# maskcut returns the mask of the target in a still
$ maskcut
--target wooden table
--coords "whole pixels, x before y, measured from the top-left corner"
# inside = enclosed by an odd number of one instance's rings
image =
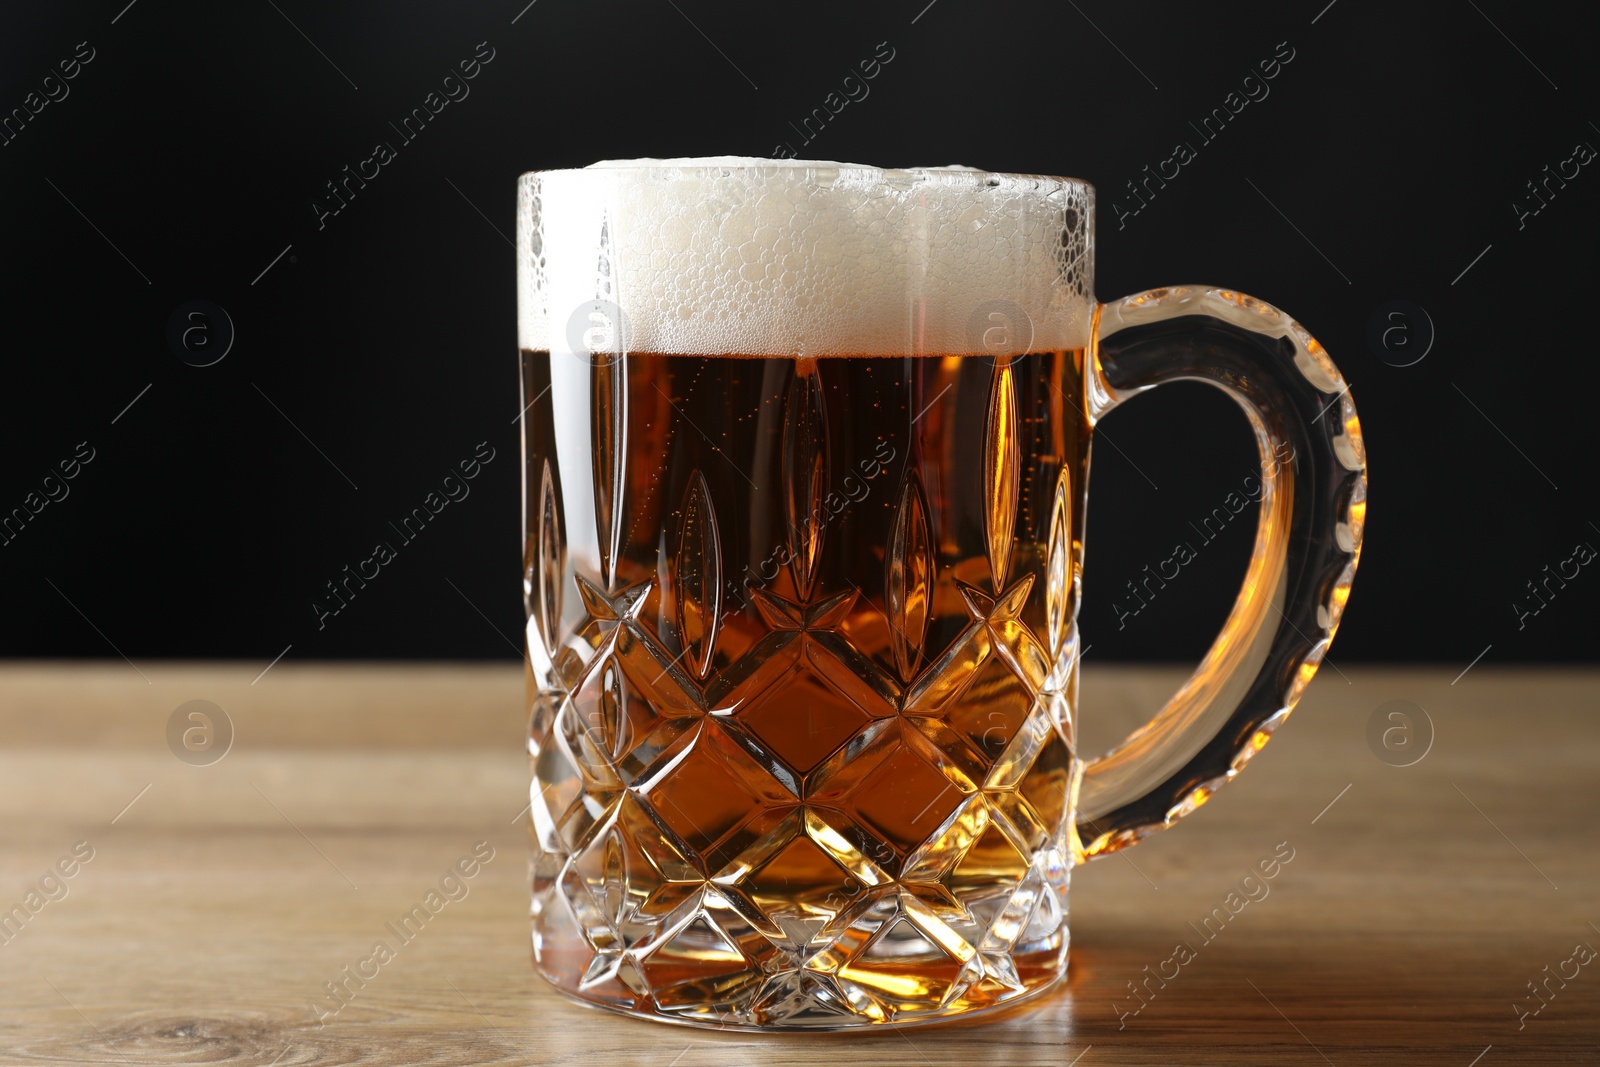
[[[0,667],[0,909],[41,887],[52,892],[0,948],[0,1064],[633,1064],[678,1065],[841,1062],[885,1064],[1475,1064],[1600,1063],[1600,964],[1569,963],[1579,942],[1600,947],[1600,671],[1497,671],[1481,664],[1452,685],[1457,669],[1325,669],[1292,719],[1242,777],[1178,829],[1075,872],[1071,981],[1065,990],[988,1022],[838,1037],[726,1035],[612,1017],[565,1001],[536,979],[529,962],[520,673],[509,666],[277,666],[253,684],[261,665],[136,668],[119,663]],[[481,840],[494,856],[338,1014],[320,1024],[310,1004]],[[1173,669],[1086,668],[1086,736],[1108,739],[1150,711],[1179,680]],[[187,766],[168,750],[165,727],[175,708],[196,698],[220,705],[237,731],[228,755],[210,766]],[[1390,699],[1425,707],[1438,735],[1426,757],[1409,768],[1385,765],[1367,744],[1368,717]],[[1249,904],[1208,944],[1191,930],[1280,841],[1295,851],[1264,899]],[[1180,939],[1198,949],[1136,1015],[1129,984],[1162,967]],[[45,878],[65,858],[72,878]]]

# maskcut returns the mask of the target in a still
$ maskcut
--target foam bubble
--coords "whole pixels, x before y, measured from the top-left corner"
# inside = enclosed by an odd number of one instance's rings
[[[585,169],[525,173],[518,186],[519,337],[522,348],[588,354],[574,325],[595,309],[623,321],[628,350],[669,354],[817,355],[1015,353],[1085,346],[1092,307],[1092,190],[1085,182],[1040,176],[992,174],[963,166],[888,170],[846,162],[720,158],[603,161]]]

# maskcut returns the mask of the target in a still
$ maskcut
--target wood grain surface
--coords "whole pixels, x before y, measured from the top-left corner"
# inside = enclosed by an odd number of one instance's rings
[[[555,995],[532,972],[528,947],[522,676],[507,666],[276,666],[252,684],[262,665],[134,667],[121,663],[0,666],[0,910],[21,904],[25,920],[0,929],[0,1064],[638,1064],[662,1067],[867,1061],[879,1064],[1440,1064],[1455,1067],[1600,1062],[1600,959],[1584,966],[1578,946],[1600,944],[1600,672],[1471,669],[1381,670],[1325,667],[1292,719],[1241,777],[1175,830],[1074,872],[1070,983],[1045,999],[983,1022],[816,1036],[725,1034],[642,1022],[590,1010]],[[1153,711],[1182,677],[1175,669],[1085,667],[1083,736],[1109,741]],[[323,983],[340,979],[475,846],[493,854],[337,1014],[330,1014]],[[165,740],[173,709],[199,698],[224,708],[236,734],[227,755],[208,767],[181,763]],[[1368,746],[1368,721],[1381,704],[1399,699],[1424,708],[1436,734],[1420,763],[1391,767]],[[1197,931],[1257,861],[1284,846],[1294,858],[1208,941]],[[1170,963],[1181,941],[1193,958]]]

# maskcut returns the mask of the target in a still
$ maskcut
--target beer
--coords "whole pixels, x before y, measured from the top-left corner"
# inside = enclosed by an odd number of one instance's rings
[[[626,930],[664,921],[701,882],[779,927],[795,953],[886,880],[962,931],[1002,904],[1029,869],[1030,854],[1061,827],[1070,757],[1063,695],[1042,692],[1052,659],[1071,638],[1073,541],[1082,536],[1068,502],[1084,471],[1081,350],[993,358],[986,355],[799,358],[625,354],[613,363],[552,376],[549,353],[524,352],[525,390],[537,399],[525,418],[531,530],[558,529],[564,517],[543,510],[561,496],[557,411],[590,421],[595,511],[589,589],[559,588],[558,550],[530,550],[528,585],[536,629],[558,645],[633,646],[599,674],[574,655],[552,666],[556,689],[575,685],[565,705],[541,706],[534,741],[561,732],[573,760],[553,755],[537,766],[543,787],[573,789],[585,833],[596,823],[586,804],[625,806],[603,846],[610,854],[574,871]],[[936,951],[929,971],[926,936],[908,926],[903,947],[843,968],[844,977],[897,1004],[938,1003],[957,978],[961,961]],[[764,978],[705,931],[644,975],[659,990]],[[556,600],[587,600],[572,636],[563,635]],[[1050,926],[1035,963],[1050,978],[1061,948]],[[664,872],[644,834],[679,867]],[[1030,953],[1011,954],[1026,984]],[[1006,754],[1032,764],[1012,774]]]
[[[922,1018],[992,1007],[1048,985],[1065,967],[1064,895],[1071,854],[1077,579],[1088,434],[1082,278],[1062,266],[1087,217],[1065,202],[1040,209],[1052,230],[999,195],[981,226],[931,203],[939,188],[885,205],[810,190],[811,200],[762,198],[763,177],[704,178],[674,186],[626,172],[603,197],[577,208],[593,175],[524,189],[522,343],[526,599],[532,765],[534,950],[541,973],[569,994],[634,1013],[747,1027],[827,1027]],[[916,229],[922,251],[901,261],[878,251],[885,219]],[[567,212],[553,213],[554,185],[569,194]],[[1024,257],[1025,232],[1050,235]]]

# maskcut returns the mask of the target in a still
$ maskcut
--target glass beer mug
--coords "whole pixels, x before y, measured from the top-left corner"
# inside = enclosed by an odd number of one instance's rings
[[[532,943],[537,969],[563,993],[635,1016],[740,1029],[839,1029],[963,1017],[1041,993],[1066,974],[1068,882],[1074,865],[1131,845],[1197,808],[1261,749],[1309,684],[1337,628],[1359,555],[1365,507],[1364,451],[1356,412],[1339,370],[1301,325],[1263,301],[1225,289],[1172,286],[1101,305],[1093,296],[1093,188],[1081,180],[947,168],[900,170],[796,161],[696,159],[615,163],[523,175],[517,208],[532,820]],[[1246,578],[1221,634],[1191,678],[1153,719],[1110,753],[1086,759],[1077,752],[1078,611],[1089,456],[1096,422],[1128,397],[1178,378],[1210,382],[1240,402],[1255,432],[1261,459],[1260,520]]]

